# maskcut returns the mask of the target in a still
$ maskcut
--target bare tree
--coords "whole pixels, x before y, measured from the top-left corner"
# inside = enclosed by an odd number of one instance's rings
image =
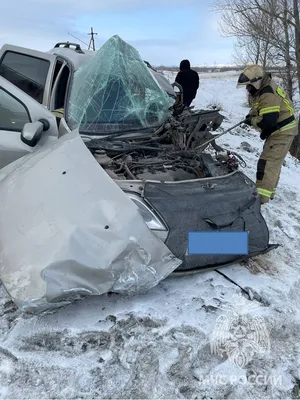
[[[297,86],[300,95],[300,29],[299,0],[215,0],[213,4],[213,9],[222,13],[221,20],[221,33],[225,36],[236,37],[237,41],[234,58],[242,64],[250,62],[258,63],[268,68],[277,67],[277,76],[282,79],[282,84],[292,100],[295,98],[294,93],[294,81],[296,76]],[[300,159],[300,129],[298,135],[295,139],[291,149],[291,154]]]
[[[297,66],[298,87],[300,93],[300,26],[299,7],[298,0],[293,0],[293,9],[294,27],[293,25],[295,32],[295,55]],[[299,116],[298,125],[298,133],[293,142],[290,151],[291,155],[297,158],[298,159],[300,159],[300,118]]]
[[[295,32],[295,57],[297,65],[297,71],[298,83],[299,93],[300,91],[300,24],[299,7],[298,0],[293,0],[293,19],[294,19],[293,23],[291,22],[289,23],[293,25]]]
[[[233,56],[235,63],[243,66],[250,63],[260,64],[264,67],[266,67],[272,62],[273,58],[272,48],[270,44],[256,37],[252,39],[248,37],[238,37],[235,46]]]
[[[237,39],[237,43],[247,44],[242,57],[243,60],[246,49],[249,60],[264,66],[285,66],[285,72],[282,76],[286,89],[291,97],[293,97],[293,62],[297,60],[293,56],[293,51],[295,47],[295,33],[291,26],[290,22],[291,14],[290,15],[291,0],[216,0],[212,7],[218,11],[222,10],[221,25],[221,31],[224,36],[235,36]]]
[[[264,0],[266,1],[251,0],[261,13],[265,14],[267,17],[272,19],[272,24],[268,25],[266,29],[261,30],[257,27],[258,34],[264,39],[272,43],[272,45],[278,52],[274,60],[275,66],[278,62],[284,62],[285,67],[285,71],[282,75],[283,80],[283,84],[289,95],[292,100],[294,96],[293,83],[294,74],[293,72],[296,61],[295,54],[296,33],[291,23],[291,16],[290,11],[292,7],[291,0]]]

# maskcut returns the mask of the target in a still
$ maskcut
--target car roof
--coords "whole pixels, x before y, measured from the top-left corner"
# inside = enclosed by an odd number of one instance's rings
[[[72,63],[72,64],[76,72],[84,63],[94,57],[98,53],[95,51],[84,49],[77,43],[64,42],[60,42],[55,45],[52,49],[47,52],[48,53],[59,56]],[[157,71],[151,66],[149,62],[144,61],[148,67],[152,74],[158,81],[162,88],[170,95],[174,97],[175,93],[173,88],[164,75]]]
[[[95,56],[96,52],[90,50],[82,49],[79,44],[75,43],[66,42],[62,42],[56,44],[52,49],[47,52],[48,53],[62,57],[68,61],[71,62],[75,70],[78,70],[84,63],[90,59]]]

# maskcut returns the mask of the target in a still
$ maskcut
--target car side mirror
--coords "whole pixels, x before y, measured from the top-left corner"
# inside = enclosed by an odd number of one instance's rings
[[[43,131],[44,131],[48,130],[50,125],[48,121],[43,119],[40,120],[35,122],[26,123],[23,128],[21,134],[21,138],[22,142],[31,147],[34,147],[38,143],[42,136]]]
[[[183,88],[178,82],[174,81],[171,85],[173,88],[176,94],[181,94],[183,93]],[[179,93],[178,93],[175,91],[175,87],[177,87],[179,89]]]

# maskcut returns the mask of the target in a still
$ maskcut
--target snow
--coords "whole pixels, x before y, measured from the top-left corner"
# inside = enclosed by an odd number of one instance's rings
[[[15,398],[29,399],[114,398],[175,398],[212,399],[219,398],[242,399],[299,398],[300,382],[300,314],[298,305],[300,301],[300,180],[300,163],[289,155],[283,168],[276,198],[261,209],[270,229],[270,242],[282,244],[278,249],[244,263],[220,269],[221,274],[214,271],[185,276],[170,276],[145,294],[132,296],[108,295],[91,297],[46,316],[20,316],[1,287],[0,289],[0,397],[4,399]],[[220,105],[226,118],[221,129],[228,128],[244,118],[248,111],[244,89],[235,89],[238,72],[200,74],[200,87],[194,105],[203,108],[216,104]],[[240,154],[248,164],[244,171],[254,181],[257,160],[263,144],[256,131],[249,129],[237,128],[219,139],[218,143]],[[212,347],[221,348],[220,338],[228,341],[222,332],[224,321],[220,317],[233,321],[239,312],[242,316],[243,326],[250,330],[245,349],[233,349],[251,358],[239,368],[227,355],[236,355],[223,348],[223,357],[217,352],[212,352]],[[260,345],[254,354],[251,353],[254,336]],[[245,295],[241,288],[250,292],[252,301]],[[171,80],[171,73],[166,73]]]

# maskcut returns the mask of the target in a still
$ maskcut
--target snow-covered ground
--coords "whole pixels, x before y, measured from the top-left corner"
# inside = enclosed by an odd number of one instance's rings
[[[117,295],[94,297],[74,304],[51,315],[28,317],[18,315],[3,290],[0,294],[0,399],[75,399],[115,398],[156,399],[179,398],[185,399],[300,398],[300,189],[300,164],[289,155],[283,168],[277,196],[274,201],[264,207],[262,212],[270,228],[270,241],[283,245],[267,255],[257,257],[243,265],[239,264],[219,270],[233,281],[214,271],[187,276],[170,276],[146,294],[129,297]],[[195,105],[202,108],[214,104],[222,106],[222,112],[226,117],[222,127],[227,128],[241,120],[248,112],[244,90],[235,88],[238,72],[220,74],[200,74],[200,86]],[[243,171],[255,181],[256,163],[263,143],[255,131],[238,128],[220,138],[218,143],[238,153],[245,159],[247,166]],[[239,328],[240,338],[245,337],[242,349],[226,333],[226,328]],[[242,288],[250,288],[254,299],[241,296]],[[224,340],[223,355],[214,350],[221,349],[220,338]],[[240,320],[235,319],[239,314],[243,315]]]

